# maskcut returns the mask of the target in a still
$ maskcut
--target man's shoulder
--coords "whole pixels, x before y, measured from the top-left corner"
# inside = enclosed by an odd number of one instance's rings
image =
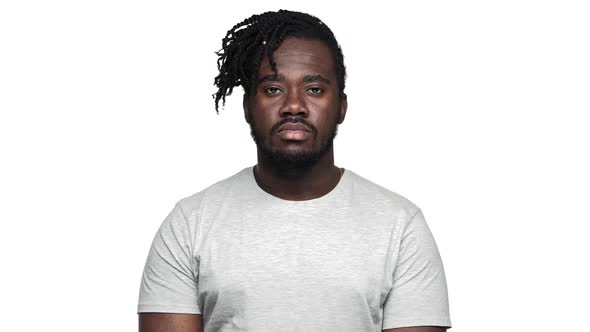
[[[229,193],[235,191],[239,190],[239,185],[244,183],[245,172],[251,167],[247,167],[234,174],[221,180],[215,182],[201,190],[189,196],[180,199],[177,204],[187,213],[198,211],[205,201],[221,203],[227,198]]]
[[[415,203],[406,197],[353,171],[348,170],[348,183],[346,183],[344,194],[350,194],[352,204],[356,207],[368,211],[375,211],[380,214],[393,214],[402,219],[409,219],[420,209]],[[246,167],[232,175],[216,182],[197,192],[181,199],[177,203],[186,215],[193,215],[200,214],[204,207],[215,208],[210,205],[222,205],[233,197],[236,199],[243,198],[243,191],[248,180],[248,172],[252,167]]]
[[[393,190],[388,188],[354,172],[351,172],[351,180],[352,188],[351,192],[353,192],[355,201],[358,204],[363,204],[372,206],[375,210],[395,212],[400,218],[411,218],[416,212],[420,210],[419,206],[406,197]]]

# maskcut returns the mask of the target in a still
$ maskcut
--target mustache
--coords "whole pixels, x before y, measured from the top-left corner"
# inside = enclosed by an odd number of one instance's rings
[[[289,123],[293,124],[298,123],[300,123],[304,125],[308,128],[309,128],[312,133],[315,133],[316,131],[315,127],[308,123],[302,118],[285,118],[285,119],[276,124],[272,127],[272,133],[276,133],[279,127],[285,124]]]

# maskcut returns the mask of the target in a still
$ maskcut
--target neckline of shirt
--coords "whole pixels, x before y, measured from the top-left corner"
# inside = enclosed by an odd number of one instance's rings
[[[330,200],[333,197],[338,195],[338,193],[342,192],[344,187],[348,181],[351,171],[347,169],[343,169],[343,173],[336,186],[330,191],[322,196],[307,200],[289,200],[278,197],[271,194],[267,192],[260,187],[256,181],[254,174],[254,166],[250,166],[243,170],[246,174],[248,183],[250,186],[254,188],[257,194],[267,199],[280,204],[295,205],[306,205],[315,204]]]

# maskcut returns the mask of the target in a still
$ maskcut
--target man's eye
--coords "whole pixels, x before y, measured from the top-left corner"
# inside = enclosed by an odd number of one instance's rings
[[[278,94],[281,90],[279,88],[275,87],[268,87],[270,88],[266,88],[265,91],[267,94],[272,95]]]
[[[324,90],[322,88],[318,87],[311,87],[313,88],[309,88],[308,91],[309,91],[313,94],[320,94],[324,92]]]

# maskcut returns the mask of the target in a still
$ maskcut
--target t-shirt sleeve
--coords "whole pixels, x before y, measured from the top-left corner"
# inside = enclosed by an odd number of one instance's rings
[[[201,314],[197,299],[198,289],[198,271],[193,259],[193,250],[192,239],[186,219],[178,202],[161,225],[154,238],[145,264],[140,287],[138,306],[138,313],[147,312],[174,313],[186,313]]]
[[[393,275],[393,285],[384,303],[383,310],[383,329],[417,326],[436,326],[451,327],[446,279],[441,257],[433,236],[424,218],[422,211],[418,210],[406,225],[402,233],[397,248],[399,249]]]

